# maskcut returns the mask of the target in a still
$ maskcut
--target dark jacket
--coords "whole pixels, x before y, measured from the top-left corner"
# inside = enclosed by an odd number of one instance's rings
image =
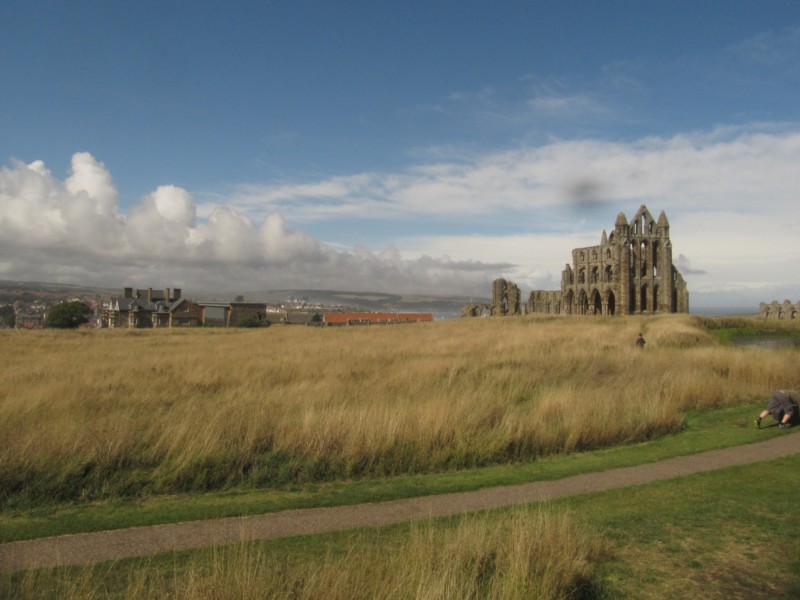
[[[798,408],[800,405],[800,392],[792,390],[776,390],[772,395],[767,405],[766,410],[774,419],[780,422],[785,414],[792,414],[795,419],[798,415]]]

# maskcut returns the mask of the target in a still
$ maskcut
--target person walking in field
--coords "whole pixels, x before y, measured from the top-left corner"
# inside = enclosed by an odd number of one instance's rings
[[[642,333],[639,333],[637,338],[635,342],[637,348],[642,349],[643,349],[646,342],[645,341]]]
[[[776,390],[772,395],[766,407],[755,420],[755,424],[757,428],[761,428],[761,420],[771,414],[781,429],[790,428],[800,414],[800,392],[792,390]]]

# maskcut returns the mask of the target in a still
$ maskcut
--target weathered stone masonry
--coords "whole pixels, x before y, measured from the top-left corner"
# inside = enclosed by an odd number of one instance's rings
[[[774,301],[769,304],[763,302],[759,304],[760,313],[765,319],[795,319],[800,312],[800,301],[794,304],[790,300],[786,299],[782,304],[777,301]]]
[[[572,264],[567,264],[562,273],[560,290],[551,291],[533,290],[526,306],[519,306],[519,288],[512,282],[502,279],[494,280],[491,315],[511,315],[523,312],[559,315],[604,315],[689,312],[689,295],[685,281],[673,263],[668,221],[665,212],[661,212],[657,222],[651,215],[646,206],[642,205],[629,224],[623,212],[618,213],[614,228],[609,235],[603,230],[599,245],[572,249]],[[481,307],[476,304],[464,308],[464,316],[476,316]]]
[[[492,304],[472,304],[465,306],[462,310],[461,314],[466,317],[483,316],[502,316],[520,314],[522,309],[521,302],[522,295],[518,286],[512,282],[502,278],[494,280],[493,285]]]

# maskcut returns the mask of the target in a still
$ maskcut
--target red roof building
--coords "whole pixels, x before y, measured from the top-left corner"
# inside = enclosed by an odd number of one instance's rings
[[[432,313],[384,313],[362,312],[340,313],[329,312],[324,314],[324,323],[327,325],[358,325],[381,324],[409,323],[422,322],[433,322],[433,317]]]

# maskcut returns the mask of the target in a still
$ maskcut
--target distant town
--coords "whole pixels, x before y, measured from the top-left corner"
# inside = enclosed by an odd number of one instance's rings
[[[432,313],[377,313],[357,310],[352,307],[330,306],[311,304],[307,298],[290,298],[287,302],[275,303],[247,301],[240,295],[230,302],[193,301],[182,296],[182,289],[137,289],[125,287],[120,296],[104,301],[95,310],[95,326],[103,328],[162,328],[211,326],[216,327],[257,327],[275,324],[322,325],[350,325],[407,323],[433,321]]]
[[[277,290],[229,294],[229,299],[219,295],[190,295],[181,290],[148,288],[102,288],[54,283],[0,280],[0,329],[44,329],[48,312],[52,307],[66,302],[77,301],[87,305],[90,315],[86,328],[128,328],[196,326],[239,327],[281,324],[336,325],[350,324],[397,323],[475,316],[474,306],[494,307],[497,302],[490,298],[455,296],[406,296],[388,293],[314,290]],[[761,302],[750,310],[738,308],[734,311],[721,308],[696,312],[704,315],[759,314],[765,319],[795,319],[800,313],[800,302],[784,301]],[[128,306],[137,294],[136,311],[125,310],[125,291],[129,290]],[[145,307],[149,293],[150,302],[161,303],[153,312]],[[479,314],[494,315],[514,314],[513,311],[495,313],[487,309]]]
[[[5,282],[0,282],[0,328],[35,329],[45,328],[48,311],[60,303],[77,301],[87,305],[91,314],[84,328],[109,328],[216,327],[254,327],[278,324],[319,325],[357,325],[426,322],[441,318],[456,317],[467,299],[460,297],[406,297],[388,294],[345,292],[307,291],[307,295],[294,295],[288,291],[282,300],[266,300],[257,296],[275,296],[281,292],[254,293],[252,298],[241,294],[233,295],[231,300],[193,298],[176,288],[140,288],[128,287],[117,290],[32,282]]]

